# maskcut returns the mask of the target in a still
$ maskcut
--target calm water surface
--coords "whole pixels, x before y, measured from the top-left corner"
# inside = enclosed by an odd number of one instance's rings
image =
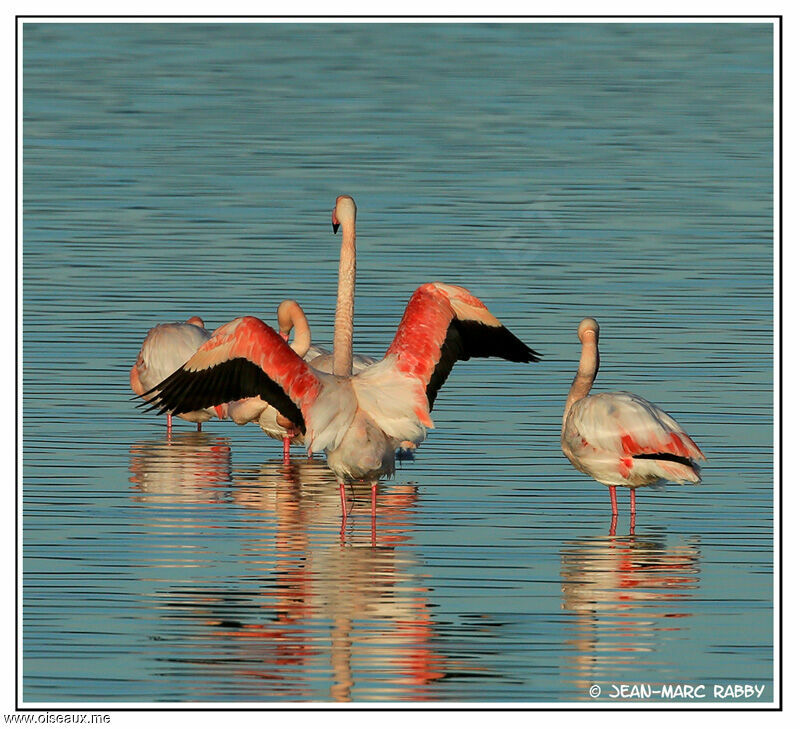
[[[619,683],[760,683],[772,700],[773,612],[772,27],[758,24],[388,25],[27,24],[24,29],[24,487],[23,697],[24,701],[589,701],[589,686]],[[458,365],[436,403],[435,429],[417,456],[380,489],[375,545],[370,534],[369,495],[358,489],[343,540],[336,483],[320,458],[280,461],[280,446],[253,427],[213,421],[200,434],[180,420],[168,440],[162,419],[133,410],[127,376],[148,328],[200,314],[211,327],[250,313],[272,322],[278,301],[292,295],[306,308],[318,343],[331,342],[339,241],[329,230],[334,197],[346,191],[360,205],[356,351],[382,355],[415,286],[434,279],[469,286],[509,328],[546,357],[536,366],[481,360]],[[630,389],[660,404],[685,426],[709,457],[702,485],[642,490],[635,534],[630,536],[626,506],[611,537],[607,490],[571,468],[558,446],[563,402],[580,355],[575,326],[587,314],[602,323],[600,390]]]

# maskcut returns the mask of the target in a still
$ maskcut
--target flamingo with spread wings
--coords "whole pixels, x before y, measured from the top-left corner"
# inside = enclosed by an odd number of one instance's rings
[[[609,487],[614,525],[617,514],[616,486],[630,487],[631,527],[635,518],[635,488],[663,481],[698,483],[700,479],[700,472],[695,460],[705,460],[705,456],[680,425],[659,407],[639,396],[628,392],[589,394],[599,368],[599,325],[595,319],[585,318],[579,323],[578,334],[582,349],[578,370],[568,395],[563,416],[561,442],[563,452],[576,469]]]
[[[343,238],[334,337],[333,374],[321,372],[299,357],[273,329],[255,317],[242,317],[220,327],[183,367],[156,387],[150,409],[178,413],[246,397],[260,396],[303,433],[311,451],[325,451],[328,465],[339,479],[344,521],[346,517],[345,482],[364,481],[372,483],[372,504],[374,516],[377,481],[395,471],[395,451],[401,441],[421,442],[433,424],[430,415],[436,396],[457,361],[478,357],[497,357],[516,362],[536,362],[540,356],[503,326],[487,307],[465,288],[435,282],[422,285],[412,294],[394,339],[382,360],[352,375],[353,300],[355,281],[355,202],[348,196],[339,196],[333,214],[334,231],[341,223]]]

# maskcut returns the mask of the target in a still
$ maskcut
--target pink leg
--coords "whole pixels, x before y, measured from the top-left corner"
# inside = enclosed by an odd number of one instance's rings
[[[171,413],[167,413],[167,430],[168,434],[171,433],[172,427],[172,415]]]
[[[609,492],[611,501],[612,511],[612,515],[616,517],[618,514],[617,502],[616,497],[616,486],[609,486]]]
[[[342,544],[344,544],[346,523],[347,517],[347,508],[346,503],[344,483],[340,483],[339,486],[342,509],[341,525],[340,530],[340,537]]]
[[[202,423],[197,423],[197,432],[202,432]]]
[[[630,510],[632,517],[636,512],[636,508],[635,491],[632,487],[630,490]]]
[[[283,459],[284,463],[289,463],[290,459],[291,436],[287,434],[283,439]]]
[[[371,485],[371,528],[372,546],[376,546],[376,501],[377,481]]]
[[[618,516],[615,514],[613,515],[612,516],[611,523],[609,532],[609,536],[615,536],[616,534],[616,529]]]

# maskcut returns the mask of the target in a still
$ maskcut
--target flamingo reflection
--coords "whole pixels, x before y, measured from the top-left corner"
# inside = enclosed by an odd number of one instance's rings
[[[130,481],[133,485],[137,501],[195,503],[206,503],[217,502],[224,498],[222,488],[230,488],[231,458],[229,439],[200,432],[187,432],[172,436],[167,440],[150,440],[133,444],[130,448]]]
[[[699,585],[699,548],[696,540],[691,539],[670,547],[662,537],[648,538],[631,536],[616,538],[597,538],[566,543],[561,552],[563,609],[570,617],[566,646],[570,672],[578,675],[570,681],[575,684],[578,697],[589,698],[589,687],[593,684],[602,685],[604,680],[630,680],[632,666],[643,667],[648,665],[642,654],[655,651],[665,631],[680,631],[690,613],[678,605],[690,598]],[[651,665],[648,671],[665,670]]]
[[[387,486],[376,545],[370,523],[370,493],[358,494],[344,542],[330,520],[341,508],[333,476],[322,460],[273,461],[252,469],[221,466],[218,480],[226,483],[227,505],[236,516],[223,538],[232,554],[227,564],[210,566],[198,558],[196,578],[164,584],[159,578],[152,600],[164,630],[181,621],[180,649],[173,647],[169,662],[181,676],[180,662],[196,663],[203,672],[226,672],[226,683],[238,698],[309,700],[326,696],[329,701],[374,700],[425,700],[433,697],[433,689],[446,675],[446,659],[434,648],[440,641],[431,608],[429,591],[410,545],[417,488],[404,483]],[[198,456],[187,449],[168,450],[140,446],[130,449],[137,499],[156,505],[158,495],[181,490],[184,502],[209,503],[208,469],[197,468]],[[208,531],[208,526],[188,521],[193,544]],[[206,683],[189,689],[195,699],[205,695]],[[178,479],[168,488],[166,472],[171,470]],[[149,473],[163,474],[154,484]],[[153,557],[154,566],[164,567],[163,561]]]

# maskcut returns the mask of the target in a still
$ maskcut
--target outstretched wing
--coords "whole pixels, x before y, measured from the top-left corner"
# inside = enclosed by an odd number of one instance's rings
[[[479,357],[497,357],[515,362],[537,362],[540,358],[539,354],[526,345],[507,329],[491,314],[486,306],[465,288],[435,282],[421,285],[412,296],[387,354],[397,356],[397,369],[419,380],[425,388],[429,409],[432,409],[437,393],[446,380],[456,361]]]
[[[258,395],[304,432],[306,413],[321,389],[321,383],[312,370],[271,327],[255,317],[243,317],[232,321],[216,330],[208,341],[180,368],[144,395],[154,394],[146,409],[178,414]]]

